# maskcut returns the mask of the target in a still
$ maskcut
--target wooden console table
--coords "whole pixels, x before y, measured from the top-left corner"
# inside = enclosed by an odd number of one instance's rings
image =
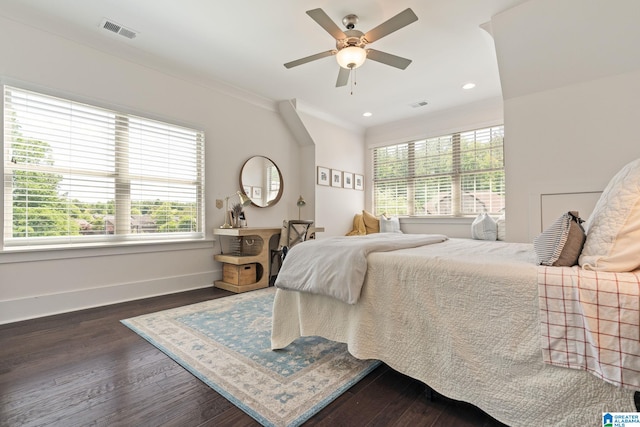
[[[214,255],[214,260],[227,264],[238,266],[256,263],[256,281],[251,283],[243,284],[230,283],[223,280],[215,281],[213,286],[237,293],[269,287],[270,265],[270,245],[269,243],[273,235],[279,235],[281,231],[280,227],[272,227],[268,228],[260,227],[247,227],[245,228],[237,228],[225,229],[217,228],[213,230],[214,235],[232,237],[238,239],[240,246],[230,253],[223,253]],[[252,247],[258,248],[253,252]],[[247,246],[248,241],[253,243]]]

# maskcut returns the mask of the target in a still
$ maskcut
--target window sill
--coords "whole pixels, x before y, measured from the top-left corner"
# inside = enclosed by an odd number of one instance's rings
[[[0,251],[0,264],[22,262],[28,262],[52,260],[95,257],[158,252],[197,249],[212,249],[215,239],[198,239],[196,240],[171,240],[138,242],[100,243],[49,246],[22,246],[6,247]]]
[[[455,224],[459,225],[466,224],[471,225],[475,217],[468,217],[432,216],[427,217],[399,217],[400,223],[409,224]]]

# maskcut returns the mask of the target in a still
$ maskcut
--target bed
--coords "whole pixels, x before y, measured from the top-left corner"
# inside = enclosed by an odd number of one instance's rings
[[[441,394],[476,405],[496,419],[511,426],[575,426],[600,425],[606,412],[636,412],[635,398],[640,387],[640,158],[622,168],[605,188],[584,227],[576,212],[565,213],[534,240],[533,244],[461,239],[411,237],[396,233],[334,238],[301,244],[291,249],[279,274],[273,312],[272,349],[283,348],[299,337],[316,335],[347,344],[349,350],[356,358],[381,360],[394,369],[419,380]],[[380,246],[380,242],[396,239],[404,243]],[[341,247],[353,247],[352,252],[342,253]]]
[[[274,304],[272,339],[272,349],[283,348],[299,337],[316,335],[347,344],[350,352],[357,358],[381,360],[394,369],[421,381],[442,395],[474,404],[498,420],[512,426],[554,425],[563,426],[599,425],[603,412],[635,412],[634,391],[610,384],[586,371],[553,366],[542,361],[538,285],[538,268],[532,245],[467,239],[449,239],[440,243],[383,252],[371,252],[366,256],[367,269],[360,295],[353,305],[331,296],[277,288]]]

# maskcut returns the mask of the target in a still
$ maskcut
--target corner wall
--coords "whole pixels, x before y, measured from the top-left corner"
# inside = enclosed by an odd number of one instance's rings
[[[280,203],[267,209],[248,207],[246,214],[250,226],[279,226],[283,218],[297,211],[295,204],[300,192],[300,173],[312,173],[300,167],[300,149],[285,125],[273,102],[252,96],[221,84],[189,81],[143,66],[4,18],[0,18],[0,83],[26,83],[29,88],[96,104],[118,108],[140,115],[203,129],[206,133],[205,168],[206,240],[179,244],[155,244],[109,248],[66,249],[41,251],[0,250],[0,323],[3,323],[196,288],[208,287],[221,276],[221,265],[212,259],[219,249],[211,230],[224,222],[223,211],[215,208],[215,199],[222,199],[238,190],[240,169],[245,160],[254,155],[264,155],[275,161],[284,176],[284,193]]]
[[[540,196],[547,193],[601,192],[610,179],[622,166],[640,156],[637,130],[640,107],[640,57],[637,53],[640,30],[636,20],[640,13],[640,3],[635,0],[615,0],[606,2],[598,0],[531,0],[493,17],[491,23],[496,48],[504,99],[507,240],[530,243],[541,230]]]
[[[315,166],[304,173],[313,172],[315,189],[315,222],[318,227],[324,227],[325,231],[318,234],[318,238],[343,235],[352,229],[353,214],[361,212],[364,207],[365,192],[358,190],[319,185],[316,178],[317,166],[325,167],[355,174],[365,174],[365,165],[363,156],[364,148],[364,136],[360,131],[329,122],[302,112],[300,116],[310,134],[315,142]]]

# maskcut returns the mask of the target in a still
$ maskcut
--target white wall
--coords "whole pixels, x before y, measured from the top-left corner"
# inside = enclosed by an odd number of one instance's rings
[[[532,0],[493,17],[492,26],[504,96],[507,240],[529,242],[541,231],[540,195],[546,193],[601,192],[611,177],[624,165],[640,156],[637,127],[640,109],[640,58],[638,54],[640,3],[636,0]]]
[[[379,146],[439,136],[460,130],[471,130],[503,123],[503,102],[501,98],[493,98],[472,103],[456,108],[441,110],[429,111],[429,106],[423,108],[427,109],[425,115],[417,116],[413,118],[372,127],[368,128],[365,135],[366,148],[371,148]]]
[[[362,133],[355,129],[350,129],[304,113],[299,114],[315,143],[315,157],[316,165],[357,174],[364,174],[365,165],[363,156],[364,148],[364,139]],[[364,191],[326,186],[315,184],[315,220],[317,226],[324,227],[325,231],[318,234],[318,238],[343,235],[352,229],[352,220],[355,213],[361,212],[364,206],[365,195]],[[314,167],[314,178],[316,172]]]
[[[280,203],[267,209],[249,207],[245,210],[250,226],[280,226],[282,218],[292,215],[300,191],[301,173],[312,173],[300,169],[300,148],[285,125],[273,102],[247,96],[243,98],[228,95],[234,91],[229,88],[218,89],[188,82],[89,48],[83,45],[4,19],[0,18],[0,79],[5,83],[26,82],[33,88],[102,105],[121,108],[138,114],[201,128],[206,132],[206,241],[187,244],[151,245],[113,249],[97,248],[30,252],[0,251],[0,323],[153,295],[209,286],[220,277],[220,264],[213,261],[212,256],[219,248],[213,241],[212,229],[224,223],[223,211],[215,208],[215,200],[235,192],[238,188],[240,168],[246,159],[253,155],[263,155],[272,159],[279,167],[285,180],[284,193]]]
[[[612,176],[629,161],[640,157],[640,144],[637,137],[640,106],[640,72],[634,72],[538,93],[505,101],[505,138],[510,142],[506,154],[507,204],[506,209],[509,222],[508,239],[512,241],[530,241],[541,232],[540,194],[602,191]]]

